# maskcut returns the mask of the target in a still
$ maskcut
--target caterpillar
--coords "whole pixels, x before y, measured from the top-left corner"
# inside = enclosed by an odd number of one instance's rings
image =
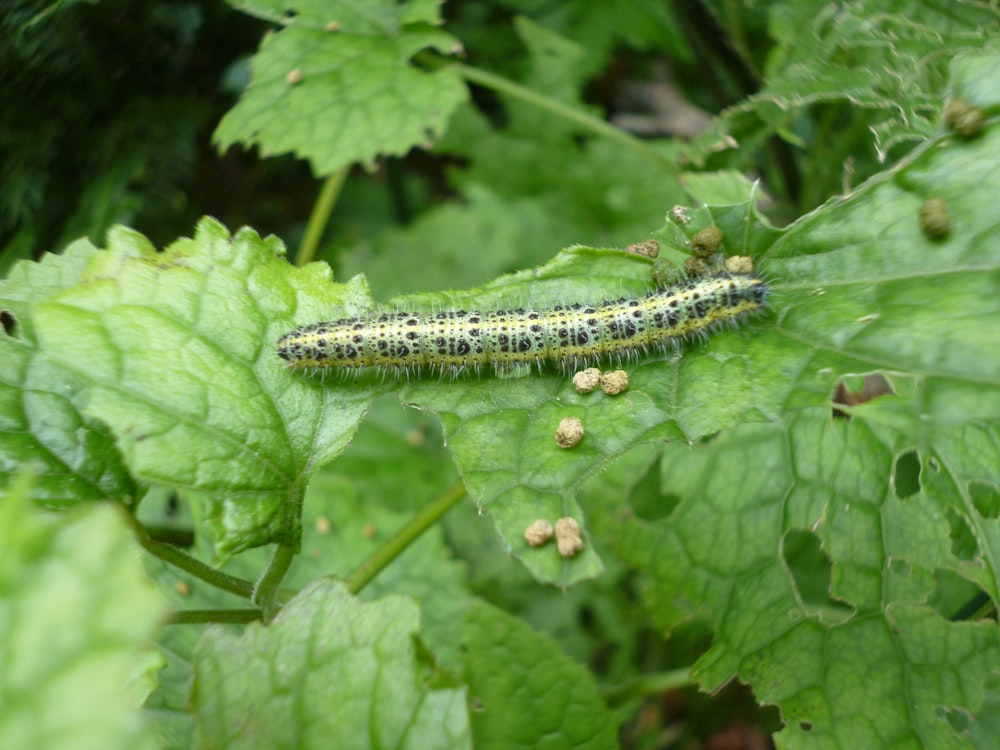
[[[736,323],[765,306],[769,288],[763,279],[752,273],[721,273],[653,291],[641,297],[626,297],[590,305],[576,303],[548,308],[480,311],[385,312],[312,324],[294,329],[278,341],[278,354],[292,369],[319,368],[359,372],[372,371],[395,377],[422,372],[479,374],[490,364],[498,374],[523,366],[555,365],[566,371],[600,359],[626,361],[651,351],[680,346],[681,342]]]

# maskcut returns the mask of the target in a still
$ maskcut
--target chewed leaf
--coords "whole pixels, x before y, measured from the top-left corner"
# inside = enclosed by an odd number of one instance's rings
[[[972,482],[997,482],[995,451],[989,466],[962,453],[981,454],[997,441],[994,431],[969,430],[937,441],[923,460],[924,491],[904,498],[892,491],[895,461],[908,437],[865,420],[863,412],[850,420],[831,420],[828,408],[810,409],[787,425],[745,425],[698,447],[670,446],[661,467],[662,490],[681,499],[666,520],[627,522],[619,552],[650,575],[645,597],[660,626],[668,630],[696,613],[713,623],[713,646],[697,662],[694,675],[705,689],[714,690],[735,677],[751,685],[761,702],[779,706],[787,725],[781,735],[790,746],[820,739],[832,748],[850,748],[861,736],[864,746],[968,747],[944,718],[945,710],[967,719],[981,711],[988,674],[1000,668],[1000,643],[994,621],[948,622],[954,611],[940,612],[929,606],[943,569],[978,582],[997,601],[997,521],[974,514],[952,488]],[[982,544],[964,561],[954,553],[946,512],[968,518]],[[802,555],[803,541],[813,545],[814,555]],[[928,708],[914,715],[913,704]]]
[[[988,747],[1000,660],[1000,641],[994,621],[974,614],[1000,602],[997,428],[1000,411],[1000,339],[994,322],[1000,314],[1000,223],[991,202],[1000,187],[1000,130],[993,121],[973,139],[947,132],[921,146],[906,163],[793,224],[771,247],[767,267],[773,276],[775,321],[761,339],[788,377],[772,384],[786,400],[781,420],[768,424],[746,424],[691,446],[672,444],[662,452],[659,495],[672,497],[671,506],[622,523],[616,542],[620,554],[650,575],[645,598],[660,626],[667,630],[695,615],[712,623],[713,643],[692,674],[711,691],[736,678],[752,686],[760,702],[777,704],[786,725],[776,740],[790,747]],[[1000,103],[999,60],[958,60],[955,95],[970,95],[987,110]],[[931,238],[921,226],[920,207],[931,197],[946,201],[952,219],[948,234]]]

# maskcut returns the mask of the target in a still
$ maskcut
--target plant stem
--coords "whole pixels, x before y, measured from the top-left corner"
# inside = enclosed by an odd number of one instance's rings
[[[296,550],[289,546],[278,544],[267,567],[255,586],[251,600],[262,609],[264,623],[270,622],[280,609],[280,585],[296,556]]]
[[[674,162],[640,139],[600,118],[566,104],[498,75],[473,66],[443,60],[429,53],[421,53],[416,57],[420,63],[436,68],[440,68],[446,65],[454,65],[458,73],[468,81],[505,94],[547,111],[580,126],[594,134],[616,142],[672,170],[676,168]]]
[[[602,689],[602,694],[606,702],[611,705],[615,705],[623,703],[627,700],[653,694],[657,694],[691,685],[691,668],[684,668],[664,672],[641,675],[618,685],[612,686]]]
[[[384,568],[465,496],[464,484],[460,481],[422,510],[399,531],[348,576],[345,581],[351,594],[357,594]]]
[[[296,257],[296,265],[302,266],[313,260],[324,232],[327,226],[341,189],[350,169],[349,165],[335,172],[325,180],[309,218],[304,237]]]
[[[165,625],[199,624],[206,623],[229,624],[242,624],[260,620],[262,616],[261,609],[201,609],[183,610],[171,613],[165,621]]]
[[[126,520],[139,544],[152,555],[218,588],[248,599],[252,597],[254,589],[254,583],[224,573],[198,560],[170,544],[151,539],[143,527],[131,513],[124,513]]]

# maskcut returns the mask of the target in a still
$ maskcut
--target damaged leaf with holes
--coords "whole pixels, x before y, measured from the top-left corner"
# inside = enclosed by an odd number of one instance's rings
[[[734,676],[752,687],[759,701],[779,706],[786,726],[777,739],[791,748],[813,741],[833,747],[967,747],[957,730],[959,721],[978,726],[985,718],[989,674],[1000,669],[1000,641],[994,621],[978,619],[996,600],[996,519],[971,512],[963,498],[976,488],[984,506],[995,506],[995,449],[988,449],[992,466],[957,457],[952,451],[961,444],[979,455],[998,435],[969,427],[915,460],[905,436],[870,419],[864,410],[850,420],[834,419],[828,410],[811,408],[784,426],[745,425],[698,447],[672,446],[664,455],[660,476],[662,490],[680,496],[679,504],[666,520],[630,523],[619,549],[627,559],[651,572],[646,598],[664,628],[697,614],[709,617],[716,633],[712,647],[697,662],[693,674],[704,689],[717,690]],[[968,531],[947,520],[949,514],[969,525]],[[916,460],[922,481],[912,485]]]
[[[661,493],[677,500],[672,508],[625,522],[616,549],[634,565],[650,572],[645,599],[663,629],[695,617],[708,618],[715,638],[692,672],[702,688],[714,691],[735,678],[751,686],[760,702],[777,705],[786,727],[775,737],[779,746],[989,748],[998,688],[991,675],[1000,671],[1000,638],[993,616],[1000,601],[1000,328],[1000,247],[993,239],[1000,227],[991,199],[1000,189],[1000,131],[994,122],[972,140],[941,130],[905,163],[788,227],[766,251],[765,273],[772,276],[774,318],[757,339],[768,355],[757,376],[774,375],[758,392],[783,399],[783,418],[765,424],[745,424],[693,445],[668,444],[658,473]],[[988,112],[1000,111],[1000,57],[969,57],[954,62],[954,95],[972,95]],[[953,214],[947,237],[928,238],[920,227],[920,206],[934,195],[945,197]]]

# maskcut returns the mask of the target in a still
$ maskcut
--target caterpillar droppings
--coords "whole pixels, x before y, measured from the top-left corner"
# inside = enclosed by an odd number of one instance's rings
[[[765,307],[768,294],[767,282],[753,273],[721,273],[631,297],[587,305],[578,303],[542,309],[422,312],[385,312],[298,327],[278,341],[278,354],[292,369],[325,369],[360,372],[370,371],[396,377],[423,372],[458,375],[481,372],[490,365],[500,374],[524,365],[535,366],[554,365],[567,372],[600,359],[621,362],[676,346],[682,342],[735,323]]]

